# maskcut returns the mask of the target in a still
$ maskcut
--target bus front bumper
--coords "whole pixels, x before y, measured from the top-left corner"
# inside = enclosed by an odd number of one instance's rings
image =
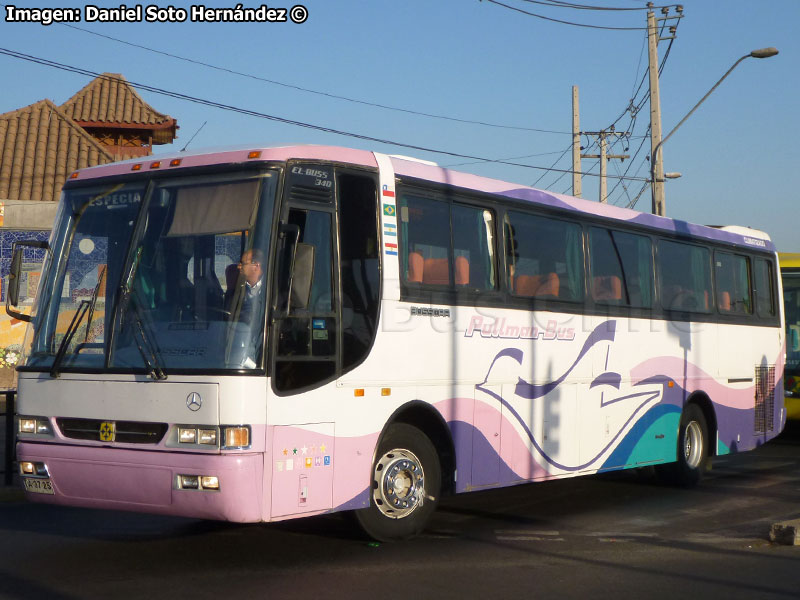
[[[33,501],[72,506],[153,513],[186,517],[243,522],[257,522],[262,520],[262,489],[263,457],[258,454],[201,454],[134,450],[114,448],[19,442],[17,446],[17,458],[20,465],[31,462],[39,476],[21,475],[27,498]],[[204,490],[200,482],[204,476],[208,485]],[[219,489],[213,489],[214,477]]]

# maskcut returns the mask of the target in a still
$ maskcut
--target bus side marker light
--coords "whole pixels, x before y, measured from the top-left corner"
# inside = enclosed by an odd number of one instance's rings
[[[142,164],[138,163],[136,164],[134,164],[131,169],[133,171],[140,171],[142,167]]]
[[[261,151],[250,151],[248,154],[247,158],[250,159],[257,159],[261,157]]]
[[[668,387],[671,388],[673,388],[675,384],[674,383],[673,381],[669,381],[668,383]]]
[[[155,161],[150,164],[150,169],[157,169],[161,167],[161,161]]]
[[[382,388],[381,391],[381,395],[384,396],[390,396],[391,394],[391,388]]]
[[[79,172],[77,171],[71,174],[69,178],[72,179],[77,179],[79,175]]]
[[[365,390],[362,388],[358,388],[354,390],[354,396],[357,397],[363,397],[365,394]]]
[[[169,166],[172,167],[176,167],[181,165],[182,159],[174,159],[170,161]]]

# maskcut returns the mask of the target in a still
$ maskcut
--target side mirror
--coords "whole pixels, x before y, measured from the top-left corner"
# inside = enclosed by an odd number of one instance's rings
[[[29,247],[43,249],[47,250],[51,254],[50,246],[47,241],[29,240],[14,242],[12,248],[12,257],[8,281],[8,287],[6,297],[6,310],[7,314],[22,321],[28,322],[32,320],[31,316],[11,308],[18,306],[22,271],[22,267],[24,247]]]
[[[17,306],[19,302],[19,293],[23,253],[23,249],[20,247],[14,247],[8,279],[7,299],[7,303],[13,306]]]

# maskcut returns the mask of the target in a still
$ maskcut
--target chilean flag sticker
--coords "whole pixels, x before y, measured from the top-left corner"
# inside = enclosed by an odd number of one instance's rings
[[[382,195],[388,197],[395,197],[395,192],[392,190],[387,189],[389,188],[388,184],[386,184],[382,186]]]

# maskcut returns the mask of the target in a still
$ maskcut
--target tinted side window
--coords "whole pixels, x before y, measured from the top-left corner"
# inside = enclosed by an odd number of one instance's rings
[[[750,274],[749,259],[744,256],[720,252],[715,252],[716,297],[718,310],[723,313],[744,314],[750,314],[753,310],[750,293]]]
[[[754,276],[755,290],[756,308],[758,316],[767,317],[775,316],[776,312],[775,306],[774,269],[772,263],[766,260],[760,259],[756,259],[754,263]]]
[[[712,292],[711,284],[710,254],[709,249],[678,242],[663,240],[658,242],[658,254],[657,258],[661,303],[664,309],[694,312],[710,312]]]
[[[450,234],[449,204],[445,202],[432,199],[404,194],[399,203],[401,236],[403,248],[401,270],[407,283],[413,283],[446,286],[452,284],[453,280],[449,262]]]
[[[507,256],[506,274],[510,291],[517,296],[579,301],[584,297],[582,232],[580,226],[571,222],[509,211],[505,225]]]
[[[455,283],[475,289],[486,290],[496,289],[495,263],[493,250],[494,226],[494,219],[490,210],[470,206],[458,205],[452,205],[452,222],[454,253],[454,267]]]
[[[373,178],[347,174],[340,174],[338,179],[339,209],[339,233],[341,274],[342,348],[342,368],[346,372],[366,358],[377,329],[380,295],[380,278],[379,245],[376,206],[377,190]]]
[[[643,236],[600,228],[593,226],[590,230],[591,290],[592,296],[597,303],[650,308],[652,304],[653,277],[652,272],[652,249],[650,239]]]

